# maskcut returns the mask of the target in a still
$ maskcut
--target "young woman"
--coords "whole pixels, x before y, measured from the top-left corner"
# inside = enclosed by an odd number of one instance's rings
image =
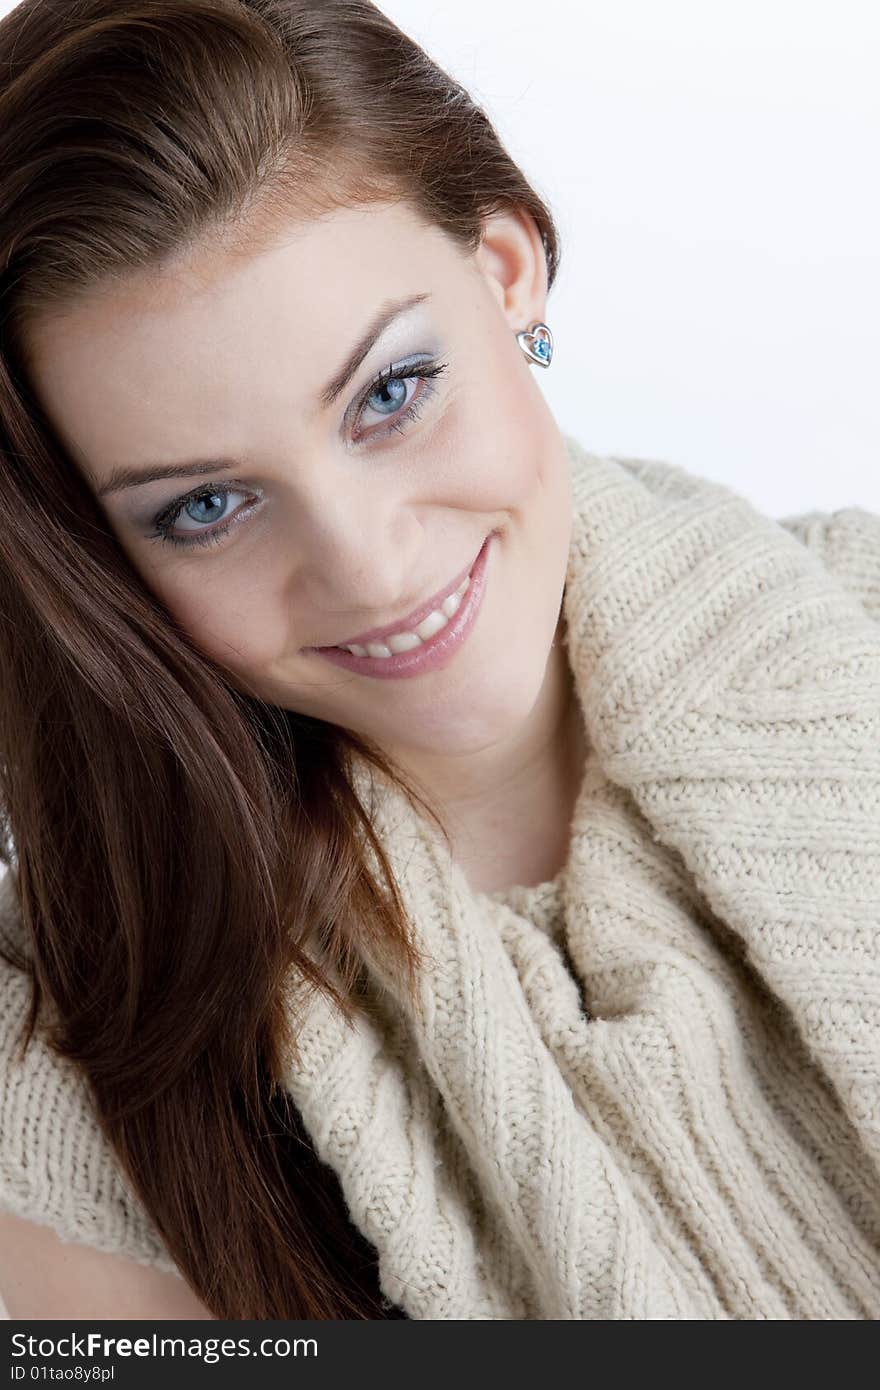
[[[434,1318],[871,1318],[880,1314],[880,940],[880,519],[858,508],[774,522],[733,491],[660,462],[595,457],[559,430],[536,383],[554,352],[547,302],[560,254],[552,216],[465,92],[366,0],[70,0],[63,7],[25,0],[0,25],[0,660],[0,743],[5,833],[0,991],[0,1287],[13,1317]]]

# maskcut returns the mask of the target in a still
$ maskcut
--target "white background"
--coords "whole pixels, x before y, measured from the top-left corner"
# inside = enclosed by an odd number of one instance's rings
[[[880,512],[880,6],[870,0],[584,0],[386,0],[380,7],[471,91],[558,219],[563,243],[563,267],[546,309],[556,346],[550,371],[534,370],[561,426],[594,451],[664,459],[738,487],[771,515],[858,505]],[[0,15],[15,7],[0,0]]]
[[[529,0],[385,0],[382,9],[465,84],[492,118],[508,148],[553,208],[563,236],[563,267],[546,309],[557,347],[550,371],[535,370],[560,423],[592,450],[666,459],[738,487],[771,515],[856,504],[880,511],[880,9],[872,0],[729,0],[544,0],[540,7]]]

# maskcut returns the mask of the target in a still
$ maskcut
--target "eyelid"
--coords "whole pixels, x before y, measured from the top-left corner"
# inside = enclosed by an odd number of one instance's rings
[[[368,396],[386,379],[407,371],[411,367],[430,365],[439,359],[439,353],[418,352],[392,362],[376,371],[372,378],[355,397],[345,414],[343,424],[346,429],[356,424]]]
[[[148,525],[159,526],[177,510],[181,510],[188,502],[208,493],[213,489],[220,488],[229,493],[238,491],[257,497],[263,497],[263,491],[252,483],[236,478],[208,479],[195,485],[184,494],[179,494],[158,512],[151,512],[146,520]]]

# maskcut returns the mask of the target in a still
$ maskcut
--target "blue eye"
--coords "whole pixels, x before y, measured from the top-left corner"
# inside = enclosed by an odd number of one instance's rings
[[[430,362],[414,362],[395,369],[392,365],[380,372],[361,397],[355,423],[359,425],[368,409],[387,417],[389,422],[384,428],[368,430],[358,438],[368,441],[383,437],[394,431],[404,434],[408,422],[415,421],[421,413],[426,397],[434,392],[431,382],[447,369],[448,363]],[[223,511],[227,498],[246,485],[237,480],[223,484],[209,484],[174,500],[153,519],[154,530],[147,538],[182,546],[207,545],[217,543],[238,523],[237,518],[253,509],[254,502],[234,512],[231,519],[209,529],[200,529],[185,535],[173,535],[171,529],[184,509],[195,508],[197,513],[204,503],[209,515],[189,515],[191,520],[210,521]],[[407,379],[413,379],[423,387],[407,401]],[[378,403],[370,404],[375,396]]]
[[[231,484],[212,484],[177,499],[155,517],[153,523],[155,530],[148,538],[183,546],[212,544],[221,539],[237,522],[230,520],[209,530],[197,530],[185,535],[172,535],[171,529],[184,509],[194,508],[197,514],[194,518],[190,513],[190,519],[203,520],[198,512],[203,503],[208,503],[209,516],[203,518],[208,521],[215,519],[218,512],[223,512],[227,497],[236,495],[236,488]],[[234,515],[252,509],[247,506],[239,509]]]
[[[373,409],[377,409],[382,413],[386,413],[386,406],[391,406],[391,413],[400,408],[406,399],[407,389],[404,377],[392,377],[380,387],[372,389],[367,398],[366,405]],[[377,406],[368,406],[371,398],[380,396],[386,397]]]
[[[416,362],[396,368],[392,365],[382,371],[374,380],[361,398],[361,406],[355,423],[360,424],[366,409],[375,410],[378,414],[386,416],[391,421],[386,428],[371,431],[363,437],[369,439],[385,436],[392,430],[402,434],[407,427],[406,422],[417,420],[427,397],[436,389],[429,384],[447,369],[448,363],[430,362]],[[402,409],[407,400],[406,379],[412,379],[422,384],[422,389],[415,397],[410,397],[408,407]],[[378,405],[369,404],[374,396],[378,398]]]

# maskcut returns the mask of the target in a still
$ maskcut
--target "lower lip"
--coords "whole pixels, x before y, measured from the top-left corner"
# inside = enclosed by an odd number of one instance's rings
[[[307,648],[332,664],[359,674],[381,679],[393,679],[417,676],[427,672],[441,669],[449,663],[470,634],[481,606],[485,585],[489,547],[495,533],[493,531],[486,539],[470,572],[470,581],[461,605],[445,626],[419,647],[384,658],[361,657],[339,647]]]

